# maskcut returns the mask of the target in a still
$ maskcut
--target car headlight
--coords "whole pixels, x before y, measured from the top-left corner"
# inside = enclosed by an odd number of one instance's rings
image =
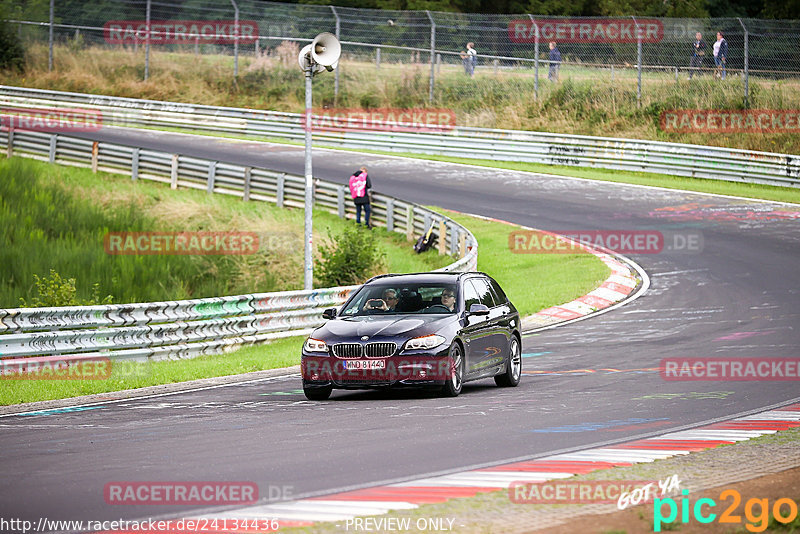
[[[327,353],[327,346],[325,342],[317,339],[312,338],[308,338],[305,343],[304,350],[308,352],[322,352]]]
[[[431,349],[440,345],[447,340],[442,336],[434,334],[415,338],[409,340],[406,344],[405,349],[408,350]]]

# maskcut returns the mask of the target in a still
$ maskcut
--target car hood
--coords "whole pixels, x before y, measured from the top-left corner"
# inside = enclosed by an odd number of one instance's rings
[[[414,337],[436,332],[450,322],[458,321],[456,315],[420,315],[383,316],[377,315],[337,318],[329,321],[313,333],[314,337],[325,339],[360,337],[367,336],[371,338],[377,336],[386,338],[401,337]]]

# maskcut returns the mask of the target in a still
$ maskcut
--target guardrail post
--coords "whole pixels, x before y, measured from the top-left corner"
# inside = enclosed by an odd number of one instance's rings
[[[459,257],[463,257],[466,253],[466,233],[463,233],[459,232],[458,249],[458,251]]]
[[[170,189],[177,189],[178,172],[179,154],[172,154],[171,172],[171,176]]]
[[[132,181],[136,181],[138,178],[139,168],[140,148],[134,148],[132,155],[132,162],[131,177]]]
[[[12,124],[11,126],[10,124],[7,136],[7,157],[10,159],[13,155],[14,129]]]
[[[92,145],[91,164],[91,168],[93,173],[97,173],[98,167],[99,143],[98,141],[94,141]]]
[[[394,231],[394,198],[389,198],[386,202],[386,228],[389,233]]]
[[[51,134],[50,138],[49,153],[49,163],[55,163],[56,150],[57,146],[57,134]]]
[[[460,238],[461,233],[457,227],[452,226],[450,236],[450,256],[455,256],[458,250],[458,242]]]
[[[284,204],[285,177],[285,173],[283,173],[277,178],[276,201],[276,205],[282,208]]]
[[[431,217],[430,213],[426,211],[424,215],[424,222],[423,224],[424,228],[423,232],[427,232],[431,225],[432,224]]]
[[[345,218],[346,214],[345,207],[345,187],[341,187],[337,189],[337,213],[339,218]]]
[[[244,182],[243,201],[250,201],[250,191],[251,183],[252,167],[245,167],[244,174]]]
[[[207,189],[207,193],[212,194],[214,189],[217,163],[216,161],[210,161],[209,164],[208,170]]]
[[[446,243],[447,229],[447,225],[445,220],[441,220],[439,226],[440,232],[439,245],[438,250],[440,255],[446,254]]]
[[[406,213],[406,236],[408,241],[414,241],[414,210],[413,206],[408,206]]]

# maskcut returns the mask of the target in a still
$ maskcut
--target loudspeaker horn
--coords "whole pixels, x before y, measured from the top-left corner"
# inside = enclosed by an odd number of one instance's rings
[[[324,67],[330,67],[328,70],[335,68],[341,54],[341,45],[338,39],[332,33],[324,32],[315,37],[311,44],[311,52],[313,60],[318,64]]]

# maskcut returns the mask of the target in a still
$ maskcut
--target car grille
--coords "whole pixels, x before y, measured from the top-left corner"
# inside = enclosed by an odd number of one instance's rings
[[[333,345],[333,355],[339,358],[344,359],[360,358],[364,356],[371,358],[383,358],[392,356],[396,352],[397,348],[396,343],[390,342],[377,342],[364,345],[357,343],[341,343]]]
[[[333,351],[335,357],[342,358],[361,358],[363,354],[362,344],[357,343],[341,343],[333,345]]]
[[[368,343],[365,347],[365,355],[370,358],[382,358],[392,356],[395,352],[397,347],[396,343],[388,342],[380,342],[378,343]]]

